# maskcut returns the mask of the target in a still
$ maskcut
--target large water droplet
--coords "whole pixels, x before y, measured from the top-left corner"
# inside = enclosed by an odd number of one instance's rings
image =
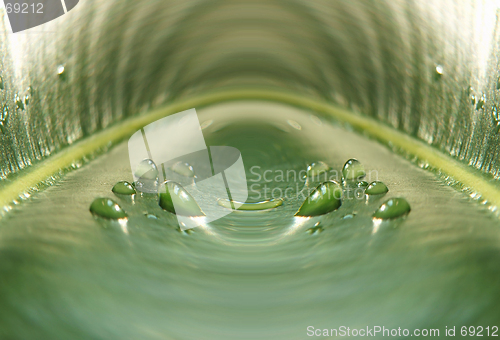
[[[387,186],[382,182],[378,181],[374,181],[369,184],[365,191],[366,194],[371,195],[375,195],[384,194],[388,192],[389,190]]]
[[[179,161],[172,166],[171,169],[178,174],[185,177],[195,177],[195,173],[193,167],[189,164],[185,162]]]
[[[182,216],[203,216],[205,215],[199,206],[191,195],[179,184],[175,182],[171,181],[167,181],[160,187],[159,200],[159,204],[161,208],[172,213]]]
[[[90,207],[90,212],[95,215],[103,218],[110,219],[119,219],[126,218],[127,214],[123,210],[116,202],[108,198],[96,198],[92,203]]]
[[[113,186],[112,191],[113,192],[117,194],[128,195],[132,195],[136,193],[136,191],[132,185],[132,184],[126,181],[120,181]]]
[[[140,192],[151,193],[157,193],[159,184],[158,179],[158,170],[156,165],[151,159],[146,159],[141,161],[137,167],[134,174],[137,179],[135,183],[135,189]]]
[[[309,196],[303,203],[295,215],[296,216],[316,216],[326,214],[339,208],[341,205],[342,188],[340,184],[334,181],[328,181],[321,184],[313,190]]]
[[[324,175],[328,170],[329,172],[330,168],[325,162],[320,161],[310,164],[307,168],[307,176],[310,177],[318,177],[323,174]]]
[[[374,214],[373,217],[377,219],[391,219],[400,217],[408,214],[411,210],[409,203],[403,198],[392,198],[383,203],[379,208]]]
[[[365,170],[363,166],[358,160],[354,159],[349,159],[344,165],[342,170],[343,180],[345,181],[350,180],[348,181],[360,180],[366,176],[366,174]]]

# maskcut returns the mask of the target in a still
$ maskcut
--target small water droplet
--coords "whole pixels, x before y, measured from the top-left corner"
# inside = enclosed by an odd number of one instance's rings
[[[476,110],[479,110],[484,108],[486,101],[486,96],[484,93],[478,100],[476,106]]]
[[[0,76],[0,90],[4,90],[4,81],[2,76]]]
[[[17,93],[14,98],[15,103],[18,109],[24,110],[25,109],[25,105],[24,105],[22,97],[21,99]]]
[[[318,234],[324,231],[324,229],[320,226],[320,222],[317,222],[314,226],[306,230],[306,232],[312,235],[317,234]]]
[[[132,195],[136,193],[136,191],[132,185],[132,184],[126,181],[120,181],[113,186],[112,191],[113,192],[116,194],[128,195]]]
[[[444,71],[444,67],[442,65],[438,64],[435,68],[435,72],[434,76],[436,80],[442,79],[441,78],[442,76]]]
[[[63,65],[58,65],[57,69],[57,73],[60,77],[64,75],[65,73],[65,66]]]
[[[302,126],[297,122],[293,120],[287,120],[287,123],[292,127],[297,130],[302,130]]]
[[[325,163],[321,161],[316,162],[312,163],[307,167],[307,176],[310,177],[318,177],[323,174],[330,170],[330,167]]]
[[[178,226],[177,231],[180,232],[182,234],[189,235],[193,234],[196,232],[192,229],[184,229],[184,230],[179,227]]]
[[[221,199],[216,202],[221,206],[225,208],[233,210],[248,211],[261,211],[266,210],[273,209],[282,205],[283,203],[283,199],[273,199],[259,202],[251,203],[246,203]]]
[[[135,171],[134,175],[137,179],[134,183],[135,189],[140,192],[151,193],[158,193],[158,170],[156,165],[153,161],[149,159],[145,159],[139,163]]]
[[[310,115],[310,118],[313,123],[319,126],[321,126],[323,124],[321,120],[317,116],[313,115]]]
[[[500,113],[498,108],[496,104],[494,104],[492,108],[492,116],[493,122],[495,125],[495,129],[497,134],[500,130]]]
[[[165,181],[162,185],[159,191],[159,204],[161,208],[177,215],[184,216],[203,216],[205,215],[197,203],[191,195],[179,184],[175,182],[171,181]]]
[[[202,131],[203,130],[207,128],[211,125],[213,124],[214,120],[208,120],[204,122],[200,125]]]
[[[466,90],[467,95],[470,97],[471,103],[473,105],[477,104],[476,103],[476,97],[474,89],[472,86],[468,86],[468,88]]]
[[[364,188],[368,187],[369,183],[365,181],[361,181],[357,182],[356,186],[359,188]]]
[[[356,215],[356,213],[350,213],[352,214],[347,214],[342,217],[342,219],[351,219],[355,217]]]
[[[179,161],[172,165],[171,169],[178,174],[185,177],[195,177],[195,173],[193,167],[189,164],[185,162]]]
[[[108,198],[96,198],[92,203],[90,207],[90,212],[95,215],[103,218],[110,219],[119,219],[126,218],[127,214],[123,210],[116,202]]]
[[[366,189],[365,192],[368,195],[378,195],[387,193],[389,190],[385,184],[383,182],[379,181],[373,181],[375,182],[371,182]]]
[[[358,181],[362,179],[366,176],[366,173],[364,167],[358,160],[354,159],[349,159],[344,165],[342,170],[343,180],[345,181],[349,180],[350,181],[358,180]]]
[[[499,90],[500,90],[500,76],[497,80],[497,82],[496,89]]]
[[[391,198],[382,204],[379,208],[374,214],[373,217],[376,219],[391,219],[400,217],[408,214],[411,210],[409,203],[403,198]]]
[[[314,189],[309,196],[303,203],[295,215],[296,216],[316,216],[326,214],[339,208],[341,205],[342,188],[340,184],[335,181],[328,181],[321,184]]]
[[[145,216],[146,217],[149,219],[156,219],[157,221],[158,217],[156,215],[148,213],[146,213]]]
[[[8,108],[7,104],[4,104],[0,113],[0,129],[2,133],[3,133],[8,121]]]

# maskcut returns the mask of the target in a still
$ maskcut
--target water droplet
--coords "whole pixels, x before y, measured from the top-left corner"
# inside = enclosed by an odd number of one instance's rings
[[[486,101],[486,96],[484,93],[478,100],[476,106],[476,110],[479,110],[484,108]]]
[[[156,215],[148,213],[146,213],[145,216],[146,217],[149,219],[158,219],[158,217]]]
[[[235,210],[234,209],[242,211],[261,211],[266,210],[273,209],[282,205],[283,203],[283,199],[275,199],[258,202],[252,203],[245,203],[234,201],[225,200],[221,199],[216,202],[223,207],[228,209]]]
[[[212,125],[214,121],[213,120],[209,120],[204,122],[200,125],[201,129],[202,130],[203,130],[207,128],[211,125]]]
[[[153,161],[149,159],[145,159],[139,163],[135,171],[134,176],[138,179],[133,183],[137,191],[148,193],[157,193],[158,187],[158,170],[156,165]]]
[[[497,80],[497,82],[496,89],[499,90],[500,90],[500,76]]]
[[[356,186],[359,188],[364,188],[364,190],[367,186],[368,188],[369,183],[365,181],[361,181],[357,182]]]
[[[126,181],[120,181],[113,186],[112,191],[113,192],[116,194],[128,195],[132,195],[136,193],[136,191],[132,185],[132,184]]]
[[[306,232],[312,235],[321,233],[321,232],[325,230],[320,226],[320,222],[317,222],[314,226],[306,230]]]
[[[373,217],[376,219],[391,219],[399,217],[408,214],[411,210],[409,203],[403,198],[391,198],[382,204],[379,208],[374,214]]]
[[[59,77],[63,78],[65,75],[65,66],[63,65],[58,65],[57,69],[57,73]]]
[[[189,164],[185,162],[180,161],[176,163],[170,168],[173,170],[173,171],[183,176],[188,177],[195,177],[195,173],[193,167]]]
[[[178,233],[179,232],[186,235],[190,235],[194,233],[196,232],[192,229],[184,229],[184,230],[179,227],[177,229]]]
[[[4,90],[4,81],[2,76],[0,76],[0,90]]]
[[[24,110],[25,106],[22,99],[20,98],[18,94],[16,94],[14,98],[14,101],[18,109]]]
[[[123,210],[116,202],[108,198],[96,198],[92,203],[90,207],[90,212],[93,214],[103,218],[110,219],[119,219],[126,218],[127,214]]]
[[[340,184],[334,181],[327,181],[315,188],[309,196],[303,203],[295,215],[296,216],[316,216],[326,214],[339,208],[341,205],[342,188]]]
[[[466,90],[467,95],[470,97],[471,103],[473,105],[477,104],[476,103],[476,97],[474,89],[472,86],[468,86],[468,88]]]
[[[25,95],[24,98],[24,104],[27,106],[28,105],[30,101],[30,97],[29,95]]]
[[[287,120],[287,123],[292,127],[297,130],[302,130],[302,126],[297,122],[293,120]]]
[[[355,217],[356,215],[356,213],[350,213],[352,214],[347,214],[342,217],[342,219],[351,219]]]
[[[310,177],[318,177],[322,174],[324,174],[331,169],[330,168],[325,162],[320,161],[310,164],[307,168],[307,176]]]
[[[172,213],[182,216],[204,216],[204,214],[199,206],[191,195],[179,184],[175,182],[171,181],[167,181],[161,185],[159,196],[159,204],[161,208]]]
[[[444,67],[442,65],[438,64],[435,68],[435,72],[434,76],[435,80],[437,80],[441,79],[442,76],[444,71]]]
[[[378,181],[374,181],[369,184],[365,191],[366,194],[371,195],[375,195],[384,194],[388,192],[389,190],[386,185],[382,182]]]
[[[497,134],[500,130],[500,113],[498,108],[496,104],[494,104],[492,108],[492,116],[493,122],[495,125],[495,129]]]
[[[354,159],[349,159],[344,165],[342,171],[343,179],[344,181],[348,180],[352,181],[356,180],[360,180],[366,176],[366,174],[365,170],[363,166],[358,160]]]
[[[8,121],[8,108],[7,104],[4,104],[0,113],[0,129],[2,133],[3,133]]]

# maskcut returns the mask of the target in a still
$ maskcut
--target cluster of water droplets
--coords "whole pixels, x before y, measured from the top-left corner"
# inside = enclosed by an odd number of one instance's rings
[[[139,199],[145,195],[154,196],[157,203],[163,210],[173,214],[191,217],[197,217],[205,215],[195,199],[178,183],[171,180],[167,180],[160,184],[158,167],[151,159],[141,161],[135,172],[136,181],[132,183],[125,181],[120,181],[113,186],[112,191],[117,197],[131,196],[133,197],[137,195]],[[379,181],[367,182],[362,179],[367,175],[363,166],[357,159],[349,159],[344,165],[342,171],[342,183],[332,180],[325,181],[316,186],[309,194],[294,215],[300,217],[311,217],[325,215],[339,209],[342,204],[344,192],[351,190],[362,191],[362,195],[379,197],[389,191],[386,185]],[[91,213],[102,218],[115,220],[120,219],[126,219],[128,215],[117,202],[110,198],[101,197],[94,200],[90,207]],[[404,198],[391,198],[383,203],[373,214],[373,218],[382,220],[398,218],[407,215],[410,211],[410,206]],[[257,211],[271,210],[283,205],[285,198],[253,203],[244,203],[237,210]],[[177,162],[170,168],[174,173],[192,179],[196,177],[193,167],[185,162]],[[325,162],[320,161],[310,164],[307,168],[307,177],[317,177],[331,169]],[[319,234],[323,229],[318,223],[306,231],[311,234]],[[234,209],[232,203],[218,200],[218,204],[229,209]],[[345,215],[345,218],[354,218],[355,212]],[[147,213],[148,217],[153,216],[157,219],[156,215]]]

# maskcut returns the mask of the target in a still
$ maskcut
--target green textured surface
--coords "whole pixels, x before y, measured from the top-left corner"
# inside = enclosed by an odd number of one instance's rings
[[[235,212],[220,220],[195,229],[193,233],[179,232],[176,216],[161,209],[153,195],[117,198],[118,202],[129,215],[126,223],[94,218],[87,208],[96,197],[109,195],[111,186],[121,179],[130,181],[132,177],[125,143],[119,144],[105,155],[66,175],[62,181],[15,208],[2,219],[0,276],[5,279],[0,287],[2,337],[18,339],[45,338],[96,339],[105,334],[107,339],[246,339],[307,339],[306,328],[363,327],[380,324],[392,328],[444,328],[451,325],[493,325],[498,319],[500,273],[495,269],[500,257],[500,230],[498,220],[485,208],[441,181],[433,174],[418,167],[382,146],[306,111],[266,102],[240,102],[199,109],[201,123],[214,120],[203,132],[209,145],[227,145],[236,147],[241,151],[250,184],[258,184],[259,193],[264,194],[264,185],[301,191],[305,184],[303,179],[268,182],[249,171],[252,166],[261,166],[260,174],[266,170],[305,170],[308,164],[322,160],[339,172],[347,159],[355,157],[364,164],[369,178],[377,170],[379,179],[392,188],[385,198],[404,197],[411,205],[412,211],[407,217],[375,223],[371,217],[383,201],[346,198],[339,209],[329,214],[310,218],[293,216],[303,202],[304,197],[292,195],[278,208],[261,212],[248,211]],[[233,123],[228,117],[236,112],[253,120]],[[288,118],[300,124],[302,129],[288,128]],[[260,200],[255,192],[250,192],[249,202]],[[311,232],[319,221],[322,231]]]

